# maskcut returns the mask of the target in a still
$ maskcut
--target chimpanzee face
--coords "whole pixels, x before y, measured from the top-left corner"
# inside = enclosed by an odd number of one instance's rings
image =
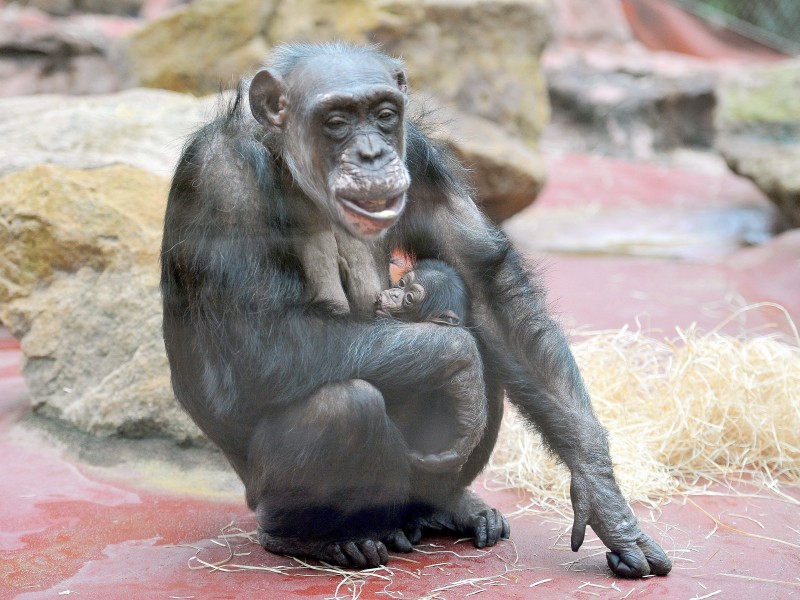
[[[332,220],[357,236],[370,237],[380,234],[396,222],[404,210],[410,179],[405,163],[405,139],[404,116],[406,102],[405,79],[402,71],[392,71],[384,64],[376,60],[331,63],[332,57],[320,57],[299,67],[285,83],[276,72],[266,70],[259,72],[252,82],[250,96],[252,112],[257,119],[282,135],[283,156],[297,184]]]

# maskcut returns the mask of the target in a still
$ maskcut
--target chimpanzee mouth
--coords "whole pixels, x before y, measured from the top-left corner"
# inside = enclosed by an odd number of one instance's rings
[[[381,230],[389,227],[397,220],[405,208],[406,198],[407,193],[403,192],[394,196],[387,198],[363,200],[348,199],[340,196],[336,198],[344,209],[347,219],[355,224],[369,225],[369,228]]]

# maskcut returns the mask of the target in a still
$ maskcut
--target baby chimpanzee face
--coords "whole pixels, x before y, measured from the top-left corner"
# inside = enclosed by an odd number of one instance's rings
[[[423,320],[421,311],[426,294],[426,290],[422,283],[417,280],[416,271],[410,271],[399,280],[393,287],[381,292],[376,305],[376,314],[383,316],[390,316],[408,321],[417,322]]]

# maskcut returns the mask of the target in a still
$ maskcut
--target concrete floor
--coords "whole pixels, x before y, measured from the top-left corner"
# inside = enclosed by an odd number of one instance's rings
[[[592,598],[779,599],[800,597],[800,488],[785,488],[786,498],[738,485],[738,494],[718,486],[712,495],[671,498],[658,515],[635,506],[644,527],[670,553],[676,567],[669,576],[628,582],[610,577],[602,547],[590,537],[576,555],[568,549],[568,521],[556,514],[512,517],[512,539],[485,553],[449,538],[426,538],[414,553],[393,558],[387,568],[358,575],[287,569],[299,565],[288,558],[270,555],[244,537],[217,538],[222,532],[251,531],[256,526],[241,497],[241,486],[215,453],[203,450],[182,451],[159,441],[93,440],[29,417],[19,420],[26,407],[26,393],[19,369],[20,351],[6,332],[0,336],[0,451],[2,458],[0,529],[0,598],[234,598],[260,596],[270,598],[399,598]],[[545,263],[545,276],[562,319],[569,328],[613,328],[640,323],[659,338],[695,321],[710,329],[747,304],[779,303],[800,323],[800,232],[790,232],[770,240],[774,212],[750,184],[716,168],[661,167],[570,155],[550,158],[551,181],[536,204],[506,225],[510,235],[523,250]],[[726,327],[732,331],[791,333],[791,327],[780,312],[766,305],[738,316]],[[488,492],[476,484],[482,496],[508,514],[527,499],[516,491]],[[231,563],[245,567],[233,572],[208,567],[234,552]],[[740,244],[767,240],[764,245],[743,249]]]

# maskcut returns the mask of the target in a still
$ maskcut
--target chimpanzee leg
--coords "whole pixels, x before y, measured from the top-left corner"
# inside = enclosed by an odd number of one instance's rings
[[[423,530],[444,530],[471,537],[477,547],[493,546],[499,539],[507,539],[510,534],[509,524],[499,511],[490,507],[476,494],[467,488],[486,465],[496,441],[503,414],[504,391],[499,379],[488,369],[486,376],[486,394],[488,405],[488,418],[483,437],[459,473],[455,474],[448,480],[433,477],[427,473],[415,471],[412,475],[412,510],[404,528],[408,539],[413,543],[417,543],[421,537]]]
[[[387,416],[382,393],[366,381],[356,379],[323,387],[306,401],[286,407],[274,407],[260,422],[253,436],[248,453],[248,497],[258,496],[256,512],[259,526],[259,540],[266,549],[276,553],[309,556],[344,566],[376,566],[389,560],[384,539],[392,548],[401,520],[401,507],[407,503],[410,486],[408,449],[399,431]]]

